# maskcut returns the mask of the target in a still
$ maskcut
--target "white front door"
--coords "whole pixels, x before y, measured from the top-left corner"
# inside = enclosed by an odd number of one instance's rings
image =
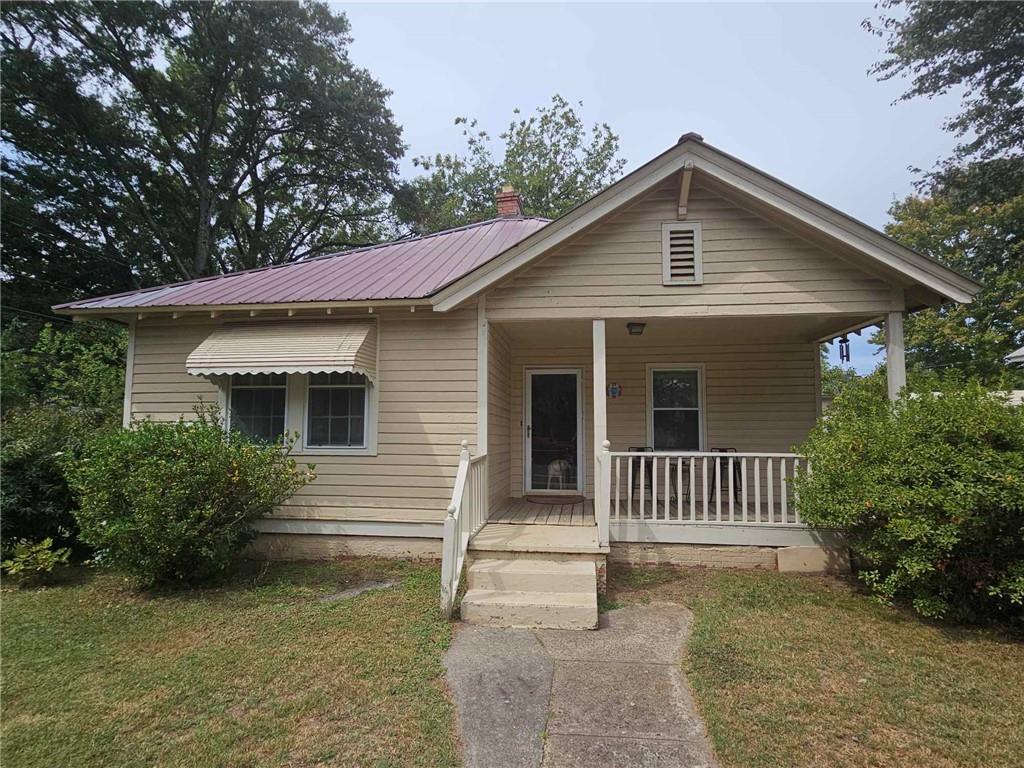
[[[525,382],[524,447],[525,486],[526,492],[561,493],[579,494],[584,488],[583,433],[581,371],[577,369],[527,369]]]

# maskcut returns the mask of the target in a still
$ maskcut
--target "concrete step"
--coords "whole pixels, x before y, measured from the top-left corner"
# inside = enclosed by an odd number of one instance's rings
[[[598,615],[596,590],[586,593],[530,592],[487,590],[477,590],[466,591],[461,604],[461,615],[463,620],[469,623],[500,627],[570,629],[597,629]]]
[[[469,590],[485,590],[548,593],[593,593],[596,588],[596,567],[593,561],[575,560],[549,560],[489,558],[473,560],[467,571],[467,585]]]
[[[488,523],[478,532],[469,545],[470,551],[491,553],[500,552],[559,554],[607,554],[609,549],[598,544],[597,526],[569,526],[502,524]]]

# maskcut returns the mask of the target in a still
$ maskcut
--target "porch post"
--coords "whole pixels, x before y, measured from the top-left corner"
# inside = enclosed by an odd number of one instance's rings
[[[886,361],[888,392],[889,400],[894,401],[898,399],[899,393],[906,384],[906,372],[903,321],[904,298],[902,290],[894,290],[893,295],[893,308],[887,315],[885,328],[886,348]]]
[[[488,416],[489,394],[489,329],[486,313],[485,296],[479,296],[477,307],[477,446],[476,451],[477,455],[488,453]]]
[[[609,459],[604,448],[607,439],[606,384],[606,361],[605,320],[593,320],[593,406],[594,410],[593,425],[593,450],[595,474],[594,481],[594,505],[600,546],[607,546],[609,538],[608,534],[610,493],[610,468],[604,465]]]

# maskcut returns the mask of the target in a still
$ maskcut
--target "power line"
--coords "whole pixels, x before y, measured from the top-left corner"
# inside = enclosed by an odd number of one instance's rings
[[[43,314],[40,312],[35,312],[30,309],[24,309],[14,306],[0,307],[0,313],[7,312],[13,312],[16,314],[30,314],[36,317],[41,317],[50,321],[55,321],[58,323],[74,323],[70,317],[62,317],[57,314]]]

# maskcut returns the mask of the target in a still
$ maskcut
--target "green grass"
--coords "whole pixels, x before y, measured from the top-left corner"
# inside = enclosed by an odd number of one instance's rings
[[[139,595],[129,590],[122,579],[109,573],[74,571],[72,583],[36,590],[5,590],[2,599],[2,735],[0,761],[5,766],[278,766],[282,765],[441,766],[458,764],[452,707],[444,691],[441,658],[450,640],[450,625],[438,616],[438,566],[361,559],[325,564],[255,566],[222,588],[173,594]],[[399,579],[397,587],[326,604],[318,599],[368,580]]]
[[[685,665],[717,754],[725,768],[849,766],[982,766],[989,768],[1020,766],[1024,747],[1024,648],[1020,638],[989,629],[944,626],[923,621],[912,614],[878,605],[843,581],[766,572],[679,570],[668,568],[612,569],[609,575],[609,600],[622,604],[655,599],[684,603],[695,613]]]

